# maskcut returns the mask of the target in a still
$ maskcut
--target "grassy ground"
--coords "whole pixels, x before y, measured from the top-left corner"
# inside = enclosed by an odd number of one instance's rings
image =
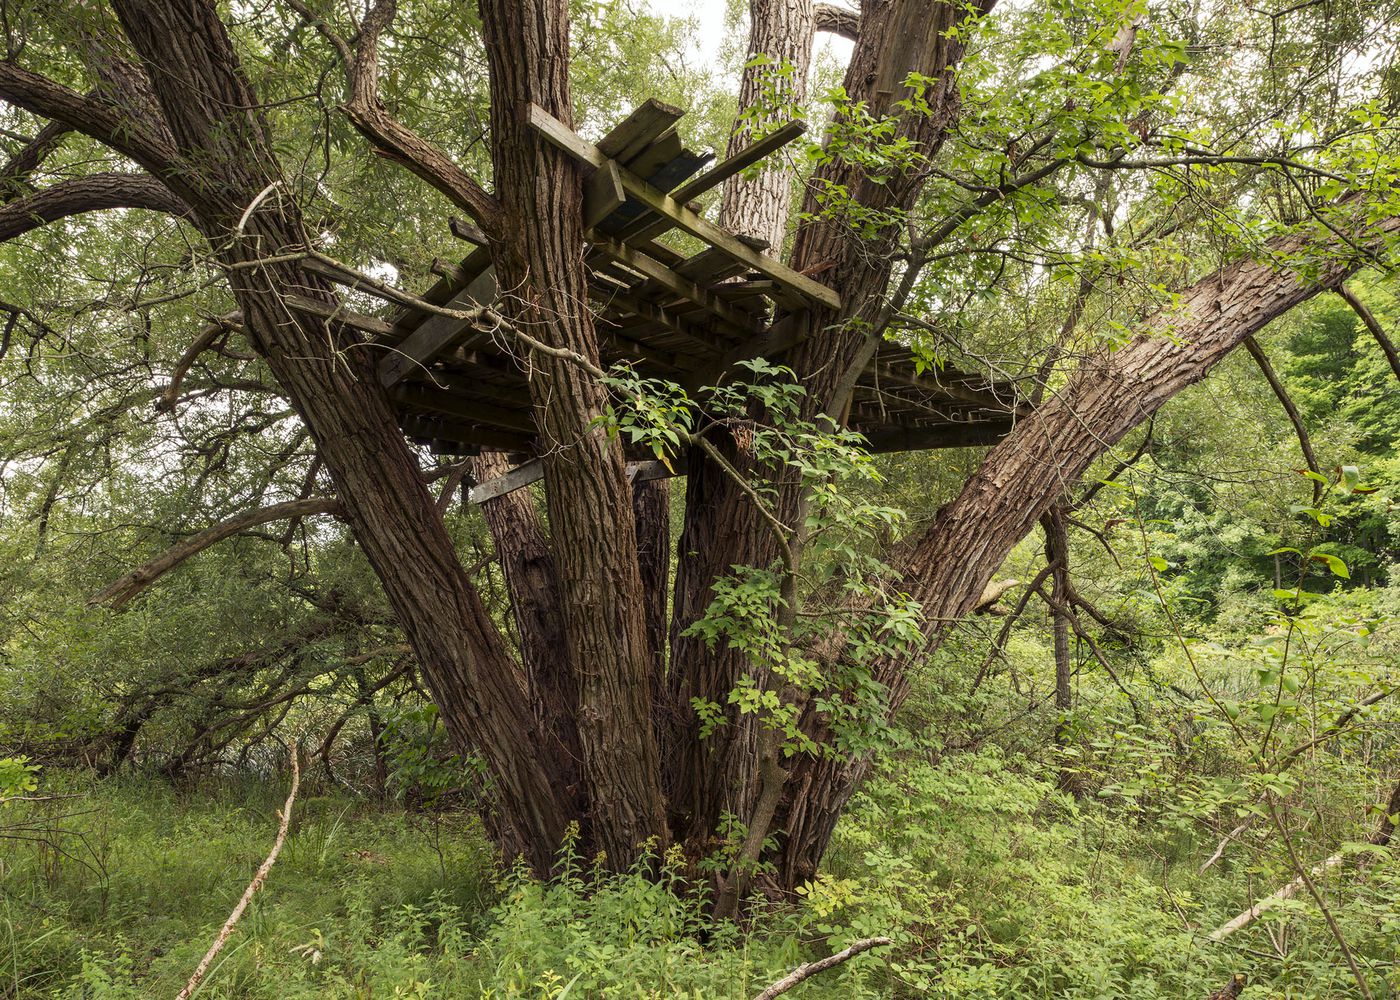
[[[858,800],[821,878],[791,910],[764,916],[748,929],[709,927],[697,905],[638,875],[591,879],[581,861],[562,879],[545,885],[497,868],[473,819],[429,818],[345,797],[303,794],[283,855],[198,995],[206,998],[597,997],[746,999],[796,964],[866,935],[890,934],[897,946],[817,978],[790,996],[812,1000],[894,997],[1164,998],[1200,1000],[1242,970],[1252,981],[1242,1000],[1355,996],[1321,921],[1304,904],[1224,948],[1204,944],[1198,931],[1234,914],[1250,880],[1270,885],[1279,875],[1243,864],[1195,877],[1201,846],[1170,841],[1056,792],[1052,780],[990,754],[966,756],[949,765],[919,764],[872,783]],[[0,841],[0,998],[173,998],[268,851],[284,791],[274,783],[232,782],[183,794],[158,781],[50,775],[48,789],[70,796],[23,814],[13,807],[0,817],[0,831],[37,839]],[[1400,944],[1400,864],[1392,859],[1334,887],[1333,907],[1371,973],[1376,997],[1397,996],[1393,967]],[[1286,942],[1282,954],[1270,954],[1271,936]]]

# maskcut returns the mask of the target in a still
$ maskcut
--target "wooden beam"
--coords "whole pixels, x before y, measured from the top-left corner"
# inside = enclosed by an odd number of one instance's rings
[[[661,264],[623,244],[599,236],[593,243],[595,248],[645,276],[671,293],[696,303],[731,328],[740,336],[753,335],[757,330],[752,318],[705,289]]]
[[[750,145],[735,155],[714,165],[670,193],[670,197],[681,203],[686,203],[715,187],[804,134],[808,124],[800,119],[795,119],[767,136]],[[649,215],[632,223],[617,234],[622,241],[653,237],[674,227],[669,219]]]
[[[650,97],[640,105],[628,116],[599,141],[598,147],[606,157],[625,161],[634,156],[673,126],[685,114],[682,110]]]
[[[735,236],[714,225],[624,168],[618,168],[627,195],[647,209],[670,220],[674,226],[705,242],[723,249],[736,259],[807,299],[833,309],[841,308],[841,300],[835,291],[752,249]],[[598,148],[577,135],[537,105],[531,104],[529,108],[529,123],[547,141],[595,169],[602,169],[608,159]]]
[[[391,337],[397,331],[393,325],[381,319],[352,311],[340,306],[288,292],[282,297],[284,302],[295,310],[319,317],[330,322],[342,324],[380,337]]]
[[[527,435],[535,435],[536,429],[533,420],[528,412],[475,401],[456,393],[419,385],[402,385],[394,393],[395,400],[406,405],[462,419],[477,424],[494,427]]]
[[[380,383],[389,389],[396,385],[415,369],[424,366],[435,357],[457,344],[471,330],[461,319],[433,313],[424,320],[380,362],[379,371]],[[447,308],[466,309],[489,304],[495,300],[497,293],[494,267],[490,267],[453,296],[446,304]]]
[[[604,167],[595,171],[585,184],[583,215],[585,229],[591,230],[610,214],[625,203],[626,197],[616,161],[608,160]]]
[[[477,505],[539,481],[543,476],[543,465],[541,459],[532,459],[498,476],[472,487],[468,493],[468,502]],[[627,475],[630,482],[638,482],[671,477],[682,473],[673,470],[682,466],[674,461],[670,469],[659,460],[627,462]]]

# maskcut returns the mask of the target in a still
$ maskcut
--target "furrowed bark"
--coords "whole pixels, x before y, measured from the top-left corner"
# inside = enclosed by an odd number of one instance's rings
[[[1364,263],[1332,236],[1294,235],[1271,240],[1265,250],[1284,261],[1296,253],[1322,251],[1332,258],[1313,279],[1303,279],[1271,259],[1246,259],[1227,266],[1182,291],[1180,309],[1156,315],[1140,325],[1143,332],[1119,351],[1101,350],[1084,361],[1061,391],[1017,424],[1011,434],[992,450],[955,500],[941,511],[904,560],[902,587],[925,608],[927,637],[935,646],[951,622],[967,614],[1008,552],[1095,460],[1179,392],[1203,378],[1228,353],[1280,315],[1344,279]],[[786,820],[787,839],[778,862],[783,884],[795,885],[813,876],[840,811],[868,767],[868,760],[833,761],[804,758],[794,768],[790,797],[795,805]],[[1366,202],[1354,199],[1355,218],[1340,227],[1363,245],[1400,230],[1400,216],[1365,222]],[[873,676],[888,689],[889,712],[897,711],[910,690],[902,663],[887,659],[878,663]]]
[[[708,652],[699,641],[683,635],[709,605],[713,583],[735,564],[766,567],[777,561],[779,551],[768,524],[739,486],[710,465],[702,454],[690,456],[685,529],[681,538],[672,631],[672,672],[676,703],[685,713],[670,778],[673,817],[694,841],[712,835],[722,811],[748,816],[758,791],[759,718],[729,710],[726,723],[701,742],[691,700],[698,697],[727,707],[728,695],[751,665],[730,649]],[[857,378],[878,346],[893,252],[900,234],[894,226],[873,242],[856,236],[837,221],[805,223],[794,241],[791,265],[814,274],[843,295],[843,311],[814,309],[793,318],[806,327],[806,338],[786,359],[805,389],[803,417],[840,416]],[[926,94],[932,113],[901,118],[898,133],[934,156],[959,108],[953,69],[963,52],[963,42],[948,37],[948,30],[969,16],[963,5],[896,0],[887,4],[867,6],[845,80],[847,92],[879,114],[893,107],[904,92],[903,83],[911,71],[941,81]],[[819,215],[824,182],[840,186],[873,210],[911,208],[923,179],[912,175],[877,183],[840,159],[821,167],[808,190],[803,210]],[[795,774],[785,803],[774,822],[775,830],[790,826],[786,810],[825,798],[829,790],[803,786],[803,775]],[[801,525],[802,491],[790,483],[780,492],[776,515],[784,524]],[[737,451],[729,457],[742,472],[752,472]]]
[[[795,108],[806,101],[815,25],[812,0],[750,0],[750,31],[746,64],[756,59],[765,60],[759,65],[746,65],[741,80],[738,107],[742,110],[757,107],[768,89],[776,84],[785,101]],[[781,254],[792,197],[792,174],[781,161],[750,179],[736,177],[726,184],[721,200],[720,225],[730,231],[765,242],[776,256]],[[737,123],[725,153],[729,158],[743,151],[753,139],[752,123]],[[779,119],[766,115],[761,124],[770,124]]]
[[[290,291],[334,305],[336,299],[325,280],[290,263],[264,264],[261,258],[305,245],[305,230],[290,198],[264,196],[276,187],[277,168],[258,100],[244,76],[214,5],[203,0],[159,3],[148,0],[114,0],[115,11],[139,55],[161,71],[150,78],[181,158],[200,165],[199,172],[162,175],[189,203],[197,223],[227,270],[247,335],[285,389],[315,439],[350,524],[418,658],[451,735],[460,748],[481,751],[500,790],[503,824],[534,866],[548,870],[566,825],[566,811],[540,758],[541,737],[530,712],[520,674],[491,618],[466,576],[378,381],[371,351],[345,351],[351,335],[288,309],[283,295]]]
[[[569,658],[576,675],[583,770],[597,844],[614,868],[628,867],[648,838],[662,844],[669,840],[651,712],[651,666],[631,495],[621,448],[609,447],[593,422],[607,405],[604,388],[580,365],[562,355],[535,350],[531,359],[530,387],[541,446],[552,544],[560,585]],[[506,313],[516,325],[549,346],[598,366],[597,338],[588,304],[583,254],[582,174],[572,160],[542,142],[527,126],[524,111],[532,102],[567,124],[573,121],[568,79],[568,9],[564,0],[482,0],[480,5],[490,78],[494,170],[498,200],[512,224],[491,244]]]
[[[520,652],[532,709],[542,730],[551,735],[555,744],[548,752],[557,763],[559,788],[566,789],[578,815],[583,815],[586,807],[579,771],[582,759],[576,717],[578,699],[577,684],[569,662],[556,566],[530,489],[510,491],[479,505],[493,539],[519,637]],[[512,466],[506,454],[490,451],[471,459],[472,477],[479,483],[503,474]]]

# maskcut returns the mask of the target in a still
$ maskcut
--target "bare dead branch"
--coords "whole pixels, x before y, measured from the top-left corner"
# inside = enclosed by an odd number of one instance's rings
[[[857,941],[845,949],[825,958],[801,965],[757,995],[753,1000],[771,1000],[788,991],[816,974],[841,964],[862,953],[891,943],[891,939],[884,937],[874,937]]]
[[[300,775],[297,746],[293,745],[291,752],[292,779],[288,796],[279,814],[279,827],[271,850],[226,921],[184,988],[177,995],[176,1000],[189,1000],[202,981],[212,963],[224,946],[253,896],[262,885],[280,853],[287,835],[294,802],[298,791]]]
[[[89,604],[106,604],[114,609],[121,608],[152,583],[187,559],[223,540],[255,526],[291,517],[341,512],[340,500],[326,496],[285,502],[242,513],[210,527],[182,541],[155,558],[126,574],[90,599]]]

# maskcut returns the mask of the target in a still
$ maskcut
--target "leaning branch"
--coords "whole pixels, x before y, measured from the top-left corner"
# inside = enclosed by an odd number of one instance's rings
[[[47,77],[23,68],[8,60],[0,60],[0,98],[25,110],[83,133],[132,158],[154,174],[169,176],[177,173],[177,153],[160,137],[156,136],[117,107],[73,90]]]
[[[299,787],[299,773],[298,750],[294,744],[291,754],[292,779],[288,796],[279,814],[279,828],[271,850],[226,921],[186,985],[177,995],[176,1000],[189,1000],[202,981],[212,963],[224,946],[253,896],[262,885],[281,851],[287,835],[293,806]]]
[[[1370,309],[1352,292],[1343,284],[1338,284],[1335,290],[1353,309],[1384,352],[1396,378],[1400,380],[1400,354]]]
[[[884,937],[875,937],[857,941],[844,950],[827,957],[798,967],[757,995],[753,1000],[772,1000],[782,994],[787,992],[807,979],[827,969],[837,966],[866,951],[892,943],[890,938]]]
[[[184,540],[116,581],[90,599],[89,604],[105,604],[115,609],[121,608],[155,581],[187,559],[223,540],[256,526],[278,520],[315,514],[339,513],[342,509],[339,499],[321,497],[290,501],[242,513],[208,528]]]
[[[1299,411],[1263,350],[1251,334],[1243,339],[1244,346],[1254,360],[1285,411],[1293,428],[1308,469],[1316,475],[1321,477],[1321,470],[1305,424]],[[1322,482],[1314,477],[1312,481],[1314,506],[1321,501]]]
[[[187,207],[160,181],[150,175],[112,172],[95,174],[64,181],[0,207],[0,242],[8,241],[37,228],[73,215],[116,208],[139,208],[184,216]]]

